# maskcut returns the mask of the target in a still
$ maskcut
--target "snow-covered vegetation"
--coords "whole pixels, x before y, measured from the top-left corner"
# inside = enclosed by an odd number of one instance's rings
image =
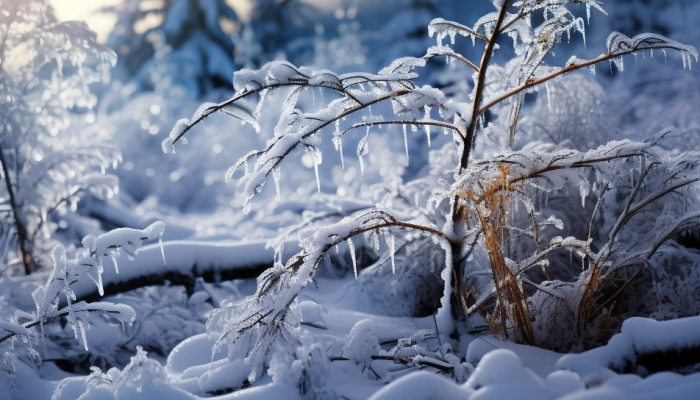
[[[224,0],[127,0],[104,9],[118,20],[105,45],[81,22],[56,20],[47,0],[0,0],[0,159],[3,177],[0,282],[0,399],[283,398],[329,399],[692,398],[700,391],[700,211],[697,183],[700,179],[697,53],[700,6],[690,2],[648,4],[642,1],[552,0],[342,2],[331,13],[301,0],[255,1],[248,15],[238,16]]]

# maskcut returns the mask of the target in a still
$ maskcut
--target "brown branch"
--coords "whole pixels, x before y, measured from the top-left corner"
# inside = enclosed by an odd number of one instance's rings
[[[102,312],[110,314],[118,314],[121,312],[115,311],[111,311],[98,308],[90,308],[88,307],[80,311],[95,312]],[[45,323],[50,321],[58,317],[63,317],[69,315],[70,311],[66,310],[50,317],[43,321]],[[20,325],[26,329],[31,328],[38,325],[42,322],[41,320],[35,320]],[[12,332],[0,338],[0,343],[18,334],[16,332]]]
[[[479,73],[478,75],[471,121],[468,128],[465,142],[460,163],[460,168],[465,169],[468,164],[470,152],[476,130],[477,120],[480,114],[479,111],[482,99],[485,84],[487,68],[493,53],[497,38],[499,37],[499,30],[507,13],[506,11],[509,4],[509,0],[505,0],[497,19],[491,36],[488,41],[483,53],[479,68]]]
[[[10,204],[12,211],[19,242],[21,257],[24,268],[25,274],[28,275],[31,273],[31,260],[32,258],[26,247],[28,241],[26,228],[19,216],[15,192],[12,184],[3,148],[0,148],[0,162],[2,166],[5,182],[9,196]]]
[[[191,129],[212,114],[223,109],[228,106],[234,104],[240,100],[253,94],[258,93],[264,90],[272,90],[285,87],[301,86],[315,88],[325,88],[333,90],[343,95],[348,97],[360,105],[364,104],[346,89],[358,83],[357,82],[346,86],[344,85],[342,89],[328,84],[310,84],[306,81],[294,81],[287,83],[279,83],[262,86],[254,90],[246,91],[235,96],[230,99],[216,105],[210,107],[205,110],[200,117],[190,122],[186,128],[172,141],[172,145],[176,143]],[[369,78],[366,82],[372,81]],[[378,82],[383,80],[377,79]]]
[[[444,56],[447,58],[451,57],[465,64],[471,68],[476,72],[479,72],[479,67],[477,66],[469,60],[462,56],[460,54],[453,51],[451,54],[437,54],[427,55],[422,58],[428,59],[440,56]]]
[[[474,114],[473,118],[480,115],[493,106],[511,97],[516,94],[548,81],[564,74],[608,60],[618,57],[631,54],[644,49],[631,49],[624,51],[604,54],[596,58],[576,64],[572,64],[561,69],[551,74],[534,80],[530,80],[524,84],[509,91],[503,94],[497,98],[491,101],[482,107]],[[658,46],[650,50],[659,49],[676,49],[671,46]]]

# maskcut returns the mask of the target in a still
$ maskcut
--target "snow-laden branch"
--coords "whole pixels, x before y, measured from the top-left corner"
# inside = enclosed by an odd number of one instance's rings
[[[73,304],[77,298],[71,286],[87,276],[94,282],[101,296],[104,294],[102,278],[104,260],[110,260],[117,272],[119,271],[116,259],[122,251],[126,253],[128,258],[133,259],[145,241],[159,239],[162,253],[162,236],[166,225],[160,221],[152,224],[143,230],[127,228],[119,228],[98,236],[88,235],[82,241],[83,247],[79,249],[67,249],[62,245],[57,245],[54,249],[52,256],[54,263],[53,269],[45,284],[35,290],[32,294],[37,310],[37,323],[43,326],[44,322],[54,318],[65,311],[74,330],[76,338],[87,350],[87,343],[85,339],[85,324],[88,318],[83,314],[90,311],[98,311],[111,312],[123,322],[131,323],[133,319],[133,310],[125,312],[124,306],[111,305],[106,303],[98,303],[88,304],[84,302]],[[68,304],[63,310],[58,310],[61,293]],[[120,318],[125,315],[130,318]]]

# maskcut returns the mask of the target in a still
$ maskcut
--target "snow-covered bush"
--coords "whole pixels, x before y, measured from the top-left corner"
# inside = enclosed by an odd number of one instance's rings
[[[105,174],[105,170],[120,160],[119,152],[114,148],[67,129],[71,119],[71,110],[90,117],[90,111],[96,103],[96,97],[90,93],[89,84],[108,80],[109,67],[116,61],[115,53],[95,42],[95,35],[84,23],[75,21],[57,22],[46,1],[10,1],[3,1],[0,16],[1,45],[0,50],[0,160],[2,167],[3,258],[0,268],[5,269],[8,264],[13,272],[23,267],[27,274],[48,263],[48,254],[55,243],[50,236],[58,228],[52,218],[74,209],[83,193],[88,191],[100,196],[111,196],[116,190],[116,178]]]
[[[77,298],[71,286],[81,280],[93,280],[101,296],[104,292],[102,277],[105,262],[112,265],[118,274],[117,258],[123,250],[131,260],[136,256],[144,241],[159,239],[162,251],[162,237],[165,226],[163,222],[156,222],[143,230],[123,228],[113,230],[97,237],[90,235],[83,238],[83,248],[75,249],[71,244],[68,248],[58,244],[54,249],[52,256],[54,263],[53,268],[45,284],[37,288],[32,294],[36,307],[36,314],[16,313],[11,322],[0,321],[0,330],[7,332],[0,336],[0,344],[11,338],[13,347],[23,348],[14,343],[19,335],[27,348],[32,349],[32,341],[36,339],[29,329],[38,325],[43,332],[45,324],[59,318],[65,318],[72,328],[76,340],[87,352],[88,348],[87,332],[90,328],[92,315],[100,314],[123,325],[133,323],[136,315],[133,308],[128,305],[105,302],[88,303],[84,301],[74,303]],[[38,353],[32,350],[33,354],[38,357]]]
[[[327,226],[312,225],[299,231],[300,252],[283,265],[280,260],[258,278],[257,295],[243,302],[225,304],[211,314],[207,329],[218,338],[216,349],[228,347],[228,359],[235,364],[244,359],[250,368],[249,383],[260,377],[266,366],[274,365],[278,375],[280,360],[305,362],[298,349],[302,346],[301,313],[297,296],[316,274],[329,252],[347,244],[355,277],[361,273],[356,253],[363,236],[366,247],[377,252],[378,264],[391,264],[391,270],[422,268],[439,261],[443,287],[432,295],[440,299],[435,322],[439,341],[467,332],[479,313],[495,335],[562,351],[595,345],[614,330],[610,322],[623,312],[613,313],[613,305],[623,300],[628,286],[672,244],[668,241],[697,224],[699,210],[687,199],[694,194],[690,186],[700,179],[698,152],[665,150],[664,142],[681,134],[669,128],[642,142],[620,139],[589,150],[605,137],[596,132],[584,140],[565,137],[575,131],[562,131],[549,142],[534,141],[512,150],[516,135],[537,136],[533,122],[517,127],[527,94],[543,89],[542,98],[557,90],[575,92],[571,85],[579,85],[581,101],[594,104],[599,89],[579,78],[566,85],[564,75],[581,69],[595,72],[595,64],[607,61],[623,69],[623,56],[672,50],[680,54],[684,68],[699,58],[695,48],[652,33],[629,37],[616,31],[609,35],[604,53],[592,59],[569,58],[563,66],[546,65],[555,46],[579,32],[585,41],[586,20],[569,9],[583,4],[588,19],[593,8],[604,12],[598,0],[494,1],[497,11],[485,15],[472,27],[438,18],[427,29],[438,41],[423,58],[399,58],[375,74],[365,72],[338,74],[279,61],[268,63],[258,70],[243,69],[234,74],[235,95],[225,102],[203,104],[190,119],[179,120],[162,144],[167,153],[195,126],[219,110],[260,131],[261,115],[274,115],[278,121],[264,149],[250,151],[230,168],[225,177],[230,180],[240,167],[245,171],[239,180],[245,213],[252,211],[252,199],[262,191],[270,175],[278,194],[286,176],[281,161],[303,152],[310,156],[319,182],[322,137],[331,136],[343,167],[350,161],[344,158],[345,135],[359,129],[363,133],[356,150],[361,171],[370,152],[370,132],[380,128],[404,136],[423,129],[429,146],[440,130],[454,141],[433,152],[422,173],[410,182],[375,188],[375,205],[355,212]],[[417,70],[437,56],[473,69],[470,96],[449,95],[435,87],[416,85]],[[447,342],[437,351],[414,355],[407,362],[433,362],[458,379],[457,361],[449,357]],[[458,34],[484,45],[481,61],[474,63],[450,47]],[[398,248],[422,240],[443,251],[441,255],[426,250],[397,264]],[[514,56],[499,66],[492,56],[504,44],[502,38],[512,39]],[[266,103],[275,92],[287,96],[280,112]],[[361,325],[347,347],[372,338]],[[323,100],[311,106],[298,100],[306,92]],[[602,117],[592,114],[597,121],[585,126],[593,130],[606,128]],[[540,105],[536,113],[560,113],[559,108]],[[368,345],[357,351],[363,354],[359,364],[370,355]],[[580,203],[584,212],[570,211]],[[391,112],[382,107],[391,103]]]

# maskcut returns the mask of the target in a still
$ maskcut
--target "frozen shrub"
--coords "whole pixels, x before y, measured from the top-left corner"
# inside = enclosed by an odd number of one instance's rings
[[[528,142],[535,133],[526,131],[526,144],[512,148],[517,135],[546,117],[556,127],[559,113],[574,107],[578,113],[596,109],[600,89],[578,77],[568,84],[553,80],[575,70],[592,70],[597,63],[610,62],[622,71],[626,55],[674,50],[688,69],[699,58],[695,48],[652,33],[630,37],[618,32],[610,33],[603,54],[590,60],[572,57],[561,66],[546,65],[555,46],[579,33],[585,41],[586,20],[594,9],[604,11],[596,0],[494,1],[497,10],[480,18],[473,27],[437,18],[427,28],[438,41],[422,58],[401,57],[375,74],[365,72],[337,74],[280,61],[268,63],[259,70],[242,69],[234,74],[235,95],[225,102],[204,105],[189,119],[180,119],[162,145],[168,153],[196,125],[219,110],[259,130],[261,116],[273,114],[278,122],[264,148],[250,151],[229,169],[227,180],[240,168],[244,213],[251,212],[253,198],[261,192],[270,176],[277,191],[286,174],[281,163],[293,154],[310,154],[317,174],[323,159],[320,142],[330,135],[343,167],[346,163],[344,141],[349,133],[361,132],[356,151],[361,171],[371,151],[370,134],[381,128],[400,135],[425,134],[430,147],[434,132],[443,132],[454,141],[430,153],[430,163],[416,179],[393,187],[376,188],[375,204],[325,226],[313,225],[299,232],[301,251],[285,264],[278,262],[259,277],[257,295],[241,303],[226,305],[211,315],[208,329],[229,347],[229,360],[245,359],[251,366],[251,382],[280,351],[292,354],[300,339],[298,294],[312,279],[328,253],[341,246],[349,250],[354,275],[358,277],[357,251],[361,238],[393,271],[439,263],[443,286],[433,294],[440,301],[435,320],[438,342],[467,326],[479,312],[495,336],[562,350],[595,345],[610,332],[613,307],[624,295],[630,283],[669,246],[676,235],[697,225],[699,215],[687,198],[700,178],[698,152],[665,150],[664,143],[680,134],[669,128],[642,142],[623,139],[596,146],[603,137],[568,138],[581,132],[561,131],[551,140]],[[436,87],[416,85],[417,70],[435,56],[464,64],[474,71],[470,97],[450,96]],[[401,362],[428,363],[462,381],[466,373],[456,373],[457,361],[446,355],[441,343],[439,351],[415,350]],[[562,90],[561,108],[536,106],[537,120],[518,128],[526,94],[542,89],[538,103]],[[347,348],[356,362],[365,362],[374,344],[361,323]],[[430,251],[400,263],[395,255],[401,245],[423,241],[441,250],[440,258]],[[451,48],[459,34],[484,47],[478,65]],[[491,57],[503,43],[499,38],[511,38],[515,56],[499,66]],[[324,104],[309,108],[299,101],[300,95],[324,92]],[[286,95],[285,105],[275,114],[266,99],[274,92]],[[605,128],[603,117],[594,113],[589,130]],[[569,8],[584,5],[587,18],[577,17]],[[565,200],[554,208],[548,202],[557,197]],[[558,218],[565,206],[567,218]]]
[[[165,226],[163,222],[156,222],[143,230],[122,228],[111,231],[97,237],[90,235],[83,239],[83,248],[75,249],[72,245],[67,249],[62,245],[56,245],[52,255],[54,262],[53,269],[44,285],[37,288],[32,294],[36,307],[36,314],[19,313],[11,322],[0,321],[0,331],[7,332],[0,337],[0,343],[10,339],[14,341],[17,336],[28,337],[26,344],[31,350],[32,333],[29,329],[38,325],[43,330],[44,324],[64,316],[73,330],[75,338],[84,349],[88,351],[87,331],[91,324],[91,317],[95,314],[104,315],[123,325],[133,323],[136,317],[134,309],[128,305],[105,302],[86,303],[84,300],[76,303],[77,297],[70,286],[82,279],[91,279],[97,286],[100,295],[104,294],[102,278],[105,261],[119,271],[116,259],[123,250],[131,260],[136,256],[144,241],[159,239],[162,248],[162,236]]]
[[[2,248],[5,259],[0,264],[3,268],[10,264],[10,273],[22,268],[27,274],[50,262],[46,256],[55,244],[51,237],[56,228],[53,217],[75,210],[78,201],[84,193],[90,192],[100,197],[111,196],[117,189],[115,176],[105,174],[106,169],[121,160],[118,150],[67,129],[71,119],[71,111],[88,116],[94,116],[90,110],[96,105],[96,98],[89,90],[88,84],[107,80],[110,65],[116,61],[116,54],[95,42],[95,35],[84,23],[74,21],[56,22],[47,1],[3,1],[0,15],[0,28],[3,44],[0,50],[0,70],[2,77],[0,84],[0,160],[4,184],[2,188]]]

